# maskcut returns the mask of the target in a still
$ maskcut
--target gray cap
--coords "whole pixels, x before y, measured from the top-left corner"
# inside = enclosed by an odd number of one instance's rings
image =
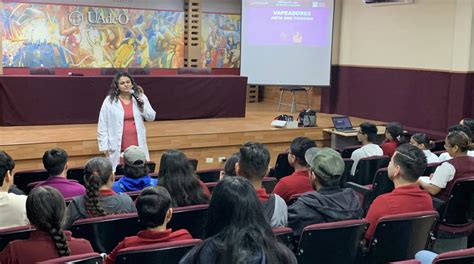
[[[144,167],[146,162],[146,156],[144,152],[137,146],[132,145],[127,148],[124,152],[124,161],[126,165],[133,167]]]
[[[333,149],[329,148],[318,148],[314,147],[307,150],[305,154],[305,159],[308,164],[315,173],[320,177],[324,179],[328,179],[340,177],[344,173],[345,164],[341,156],[338,152]]]

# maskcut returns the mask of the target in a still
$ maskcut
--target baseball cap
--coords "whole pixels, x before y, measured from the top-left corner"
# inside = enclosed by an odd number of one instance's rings
[[[146,156],[144,152],[137,146],[129,146],[124,152],[124,161],[128,166],[137,167],[144,167],[146,162]]]
[[[328,179],[340,177],[344,173],[345,164],[341,156],[338,152],[333,149],[329,148],[320,148],[314,147],[307,150],[305,154],[305,159],[308,164],[315,173],[320,177],[324,179]]]

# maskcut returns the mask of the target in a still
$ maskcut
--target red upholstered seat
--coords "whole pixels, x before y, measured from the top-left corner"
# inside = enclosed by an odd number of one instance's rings
[[[88,253],[86,254],[73,255],[71,256],[63,257],[52,259],[45,261],[39,262],[36,264],[61,264],[66,263],[87,264],[101,264],[103,261],[103,257],[98,253]]]

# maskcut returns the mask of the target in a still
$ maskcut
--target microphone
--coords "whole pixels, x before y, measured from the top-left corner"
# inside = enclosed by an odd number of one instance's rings
[[[68,71],[68,75],[71,76],[83,76],[85,75],[81,73],[69,72]]]
[[[143,102],[142,100],[138,98],[135,94],[135,92],[133,89],[128,92],[135,98],[135,100],[140,104],[144,103]]]

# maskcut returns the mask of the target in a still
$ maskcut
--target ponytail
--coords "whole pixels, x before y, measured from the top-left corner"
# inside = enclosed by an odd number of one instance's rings
[[[70,251],[65,234],[64,234],[63,230],[57,227],[52,227],[49,229],[49,233],[55,245],[57,250],[60,257],[68,256],[70,255]]]
[[[90,217],[104,216],[108,214],[102,207],[99,202],[99,191],[100,187],[106,184],[113,173],[111,164],[109,160],[103,157],[97,157],[93,158],[87,162],[84,171],[84,176],[86,188],[86,194],[84,198],[84,203],[87,211]]]

